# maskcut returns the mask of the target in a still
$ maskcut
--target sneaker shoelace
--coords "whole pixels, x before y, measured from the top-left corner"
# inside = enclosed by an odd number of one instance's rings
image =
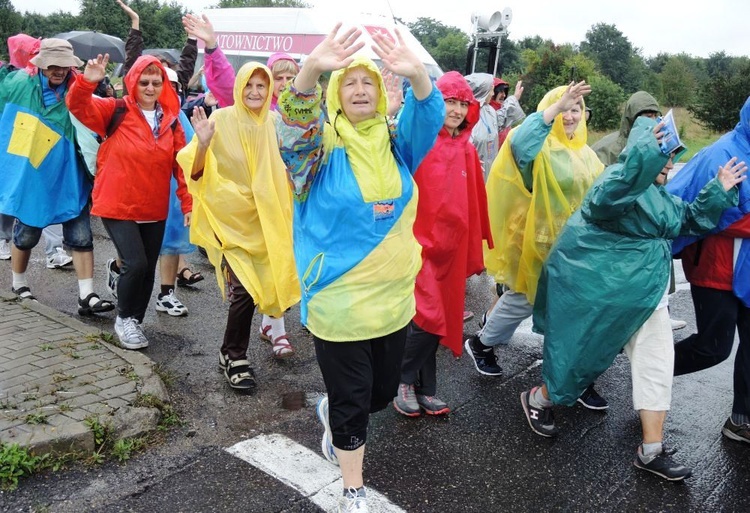
[[[126,339],[130,340],[135,339],[141,340],[142,334],[139,329],[138,321],[135,318],[131,317],[123,320],[123,331]]]

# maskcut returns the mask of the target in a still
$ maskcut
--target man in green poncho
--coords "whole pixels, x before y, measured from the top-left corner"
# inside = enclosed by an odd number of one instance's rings
[[[694,203],[687,203],[665,191],[663,184],[678,155],[662,153],[658,144],[664,134],[654,120],[641,117],[636,122],[618,163],[608,167],[588,192],[580,210],[569,219],[545,263],[540,279],[534,310],[534,329],[545,335],[543,374],[544,385],[521,393],[521,402],[528,422],[534,432],[548,438],[557,434],[552,409],[553,404],[572,406],[585,388],[610,366],[623,348],[631,362],[634,407],[640,414],[644,441],[638,449],[634,465],[669,480],[681,480],[691,475],[691,469],[675,463],[662,447],[663,425],[670,405],[674,352],[670,321],[666,310],[671,256],[671,241],[679,235],[705,233],[714,227],[724,209],[736,204],[738,195],[735,185],[745,179],[746,166],[732,158],[703,189]]]

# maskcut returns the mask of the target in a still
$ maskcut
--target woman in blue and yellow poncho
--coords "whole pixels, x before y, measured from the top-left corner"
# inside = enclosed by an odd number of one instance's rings
[[[390,127],[386,119],[387,95],[380,71],[372,60],[352,55],[364,45],[356,42],[362,31],[351,29],[339,37],[339,24],[305,61],[295,80],[280,95],[278,105],[284,126],[278,128],[281,150],[294,185],[294,252],[302,290],[301,319],[314,336],[316,353],[328,394],[318,405],[318,414],[325,427],[322,450],[328,461],[340,462],[345,490],[341,510],[365,504],[362,469],[369,413],[385,408],[397,392],[407,325],[415,313],[414,282],[421,263],[420,248],[412,232],[417,208],[417,192],[412,175],[433,144],[446,116],[442,96],[432,84],[424,66],[396,33],[397,42],[381,34],[375,35],[373,48],[389,71],[409,79],[413,87],[407,95],[397,128]],[[321,88],[316,83],[322,72],[333,71],[327,90],[328,124],[321,108]]]

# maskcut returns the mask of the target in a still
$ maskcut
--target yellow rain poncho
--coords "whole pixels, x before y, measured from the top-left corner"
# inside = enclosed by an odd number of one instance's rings
[[[292,242],[292,198],[285,167],[280,156],[275,129],[275,114],[269,111],[273,81],[269,68],[257,63],[247,63],[238,72],[234,87],[234,105],[214,112],[210,119],[215,123],[215,132],[207,152],[203,175],[195,181],[190,176],[197,148],[197,136],[178,154],[177,159],[185,173],[189,191],[194,199],[190,241],[205,248],[209,259],[216,269],[219,285],[224,293],[224,281],[220,271],[223,258],[252,297],[261,313],[280,318],[286,309],[300,300],[300,289],[294,262]],[[253,72],[258,69],[268,75],[269,93],[260,115],[253,114],[243,103],[242,92]]]
[[[550,131],[533,161],[524,169],[520,169],[514,155],[535,144],[535,140],[521,140],[517,135],[524,134],[523,125],[511,131],[493,164],[487,183],[487,192],[492,235],[495,245],[494,249],[485,249],[485,266],[497,282],[505,284],[515,291],[526,295],[530,303],[534,303],[541,268],[558,234],[571,214],[579,207],[587,191],[604,167],[595,154],[587,145],[586,121],[582,118],[571,140],[565,135],[561,113],[554,120]],[[539,104],[536,114],[528,117],[524,124],[543,124],[542,112],[560,99],[567,87],[563,86],[548,92]],[[524,183],[524,175],[531,186],[531,192]]]

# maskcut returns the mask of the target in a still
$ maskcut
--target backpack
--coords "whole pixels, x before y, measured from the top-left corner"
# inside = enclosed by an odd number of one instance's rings
[[[100,143],[112,136],[123,121],[127,112],[126,101],[122,98],[117,98],[116,100],[114,112],[109,124],[106,129],[105,136],[102,140],[101,136],[97,136]],[[173,121],[171,126],[173,133],[174,133],[179,117]]]

